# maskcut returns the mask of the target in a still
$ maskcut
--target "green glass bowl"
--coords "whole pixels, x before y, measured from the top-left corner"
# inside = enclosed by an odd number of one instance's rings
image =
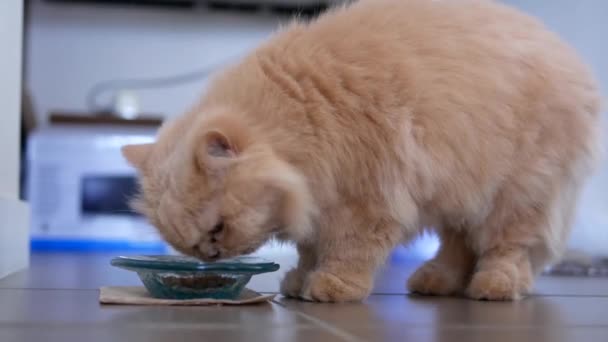
[[[276,263],[253,257],[242,257],[206,263],[194,258],[174,255],[149,255],[147,256],[125,256],[117,257],[111,260],[111,265],[136,272],[149,293],[155,298],[172,299],[199,299],[203,298],[218,299],[234,299],[238,297],[253,275],[277,271],[280,266]]]

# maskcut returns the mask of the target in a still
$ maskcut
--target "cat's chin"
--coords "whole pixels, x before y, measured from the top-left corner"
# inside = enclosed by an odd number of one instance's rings
[[[273,240],[276,241],[284,243],[287,242],[294,242],[298,240],[293,236],[291,235],[289,231],[282,227],[275,229],[273,234],[269,241]]]
[[[272,237],[267,240],[262,240],[262,242],[254,244],[250,246],[244,248],[237,251],[229,251],[223,250],[221,257],[221,259],[226,259],[238,257],[252,254],[256,252],[265,245],[268,241],[272,240]]]

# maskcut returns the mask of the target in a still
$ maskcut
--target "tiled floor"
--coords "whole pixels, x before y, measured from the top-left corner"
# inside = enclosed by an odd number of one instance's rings
[[[21,341],[151,341],[383,341],[519,341],[608,341],[608,279],[540,278],[534,295],[522,301],[511,303],[477,302],[459,298],[429,298],[406,295],[403,286],[405,279],[415,266],[410,263],[393,261],[379,276],[375,292],[364,304],[314,304],[280,298],[269,304],[238,307],[166,307],[102,306],[98,304],[98,287],[109,285],[138,285],[139,281],[134,274],[109,267],[109,255],[34,254],[30,269],[0,280],[0,342]],[[256,280],[251,287],[262,292],[275,292],[280,274],[274,274]],[[291,264],[294,260],[284,260],[282,265]]]

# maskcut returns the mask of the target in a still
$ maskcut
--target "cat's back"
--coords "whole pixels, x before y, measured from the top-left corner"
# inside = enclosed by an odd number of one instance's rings
[[[468,142],[473,147],[486,140],[493,141],[506,135],[512,140],[527,127],[531,131],[546,130],[547,139],[557,138],[563,133],[585,134],[599,117],[599,97],[596,83],[589,69],[574,50],[536,19],[508,6],[492,0],[362,0],[354,4],[336,9],[310,24],[294,26],[279,35],[257,53],[298,84],[302,103],[322,106],[329,103],[335,116],[346,112],[359,122],[364,112],[376,112],[377,121],[393,126],[403,120],[413,120],[422,128],[442,135],[443,143],[460,145],[466,148],[467,142],[461,138],[472,130],[479,133]],[[440,131],[449,126],[450,132]]]
[[[599,98],[596,84],[590,72],[575,51],[535,19],[516,10],[492,0],[362,0],[354,4],[333,10],[311,23],[296,23],[282,30],[238,65],[224,72],[209,89],[203,102],[234,105],[242,120],[272,143],[278,154],[296,165],[310,177],[327,182],[323,187],[366,196],[380,188],[376,184],[389,181],[391,189],[402,182],[426,201],[441,193],[455,196],[445,198],[446,207],[463,213],[460,203],[486,203],[492,192],[508,179],[529,181],[522,188],[545,183],[529,177],[534,171],[541,178],[550,173],[556,174],[591,160],[588,156],[598,141],[596,129],[599,113]]]
[[[310,26],[301,36],[300,55],[308,56],[322,68],[326,67],[329,75],[371,85],[366,90],[374,95],[366,99],[375,101],[383,112],[392,110],[382,105],[404,106],[410,115],[419,115],[419,123],[423,125],[426,120],[430,129],[440,122],[457,130],[467,128],[467,123],[477,123],[477,128],[487,128],[491,138],[495,138],[501,129],[521,130],[521,124],[538,125],[551,129],[552,121],[559,120],[565,124],[561,127],[553,127],[556,134],[568,128],[586,130],[599,118],[600,98],[596,82],[589,69],[574,49],[536,19],[516,9],[492,0],[362,0],[352,6],[339,9]],[[365,97],[364,91],[360,90],[357,94]]]
[[[417,107],[420,112],[431,112],[445,100],[451,105],[468,107],[468,112],[482,112],[473,98],[525,107],[525,102],[553,96],[558,93],[571,92],[572,101],[585,103],[590,112],[598,113],[599,104],[595,82],[586,66],[572,49],[537,20],[515,9],[491,0],[362,0],[353,4],[335,9],[309,24],[295,24],[281,31],[249,57],[246,62],[233,69],[225,88],[234,93],[252,94],[239,96],[246,101],[249,97],[257,104],[271,92],[276,90],[266,83],[271,83],[292,100],[312,106],[325,104],[366,108],[365,104],[374,103],[380,112],[391,112],[397,107]],[[514,108],[515,112],[524,113],[520,108]],[[443,115],[440,110],[435,110],[436,115]],[[260,94],[251,92],[255,88]]]
[[[389,60],[391,56],[399,59],[410,58],[420,55],[433,57],[440,54],[450,55],[472,53],[471,49],[483,47],[486,52],[497,50],[505,54],[504,44],[508,44],[512,49],[516,47],[515,41],[527,41],[530,45],[518,47],[513,53],[523,52],[525,48],[533,48],[532,43],[541,44],[560,44],[558,39],[550,34],[539,21],[513,8],[492,0],[361,0],[348,6],[335,8],[312,23],[286,30],[271,44],[281,48],[289,47],[296,54],[312,57],[318,52],[329,50],[337,57],[349,59],[349,55],[353,56],[352,61],[368,58]],[[384,53],[388,51],[394,51],[393,55]]]
[[[398,142],[419,146],[429,157],[433,169],[442,170],[435,182],[453,183],[452,175],[468,170],[459,180],[463,183],[490,187],[500,179],[523,172],[527,166],[545,163],[566,169],[591,152],[597,143],[596,127],[599,116],[599,96],[595,80],[577,53],[539,21],[515,9],[491,0],[363,0],[351,6],[337,9],[313,23],[288,30],[269,46],[269,55],[275,55],[274,63],[287,65],[283,69],[302,79],[300,86],[314,101],[304,101],[329,110],[320,112],[315,121],[334,131],[347,125],[344,135],[357,135],[382,153],[383,146],[396,146],[398,155],[414,154],[393,143]],[[421,160],[405,160],[406,164],[420,164]],[[396,158],[396,154],[388,153],[387,160]],[[335,118],[339,125],[333,125],[329,118]],[[402,134],[410,135],[405,141]]]
[[[407,77],[424,79],[424,75],[441,74],[455,67],[464,73],[486,68],[486,72],[520,75],[515,69],[533,65],[538,68],[561,65],[561,71],[568,75],[568,68],[582,80],[590,75],[576,53],[556,35],[548,29],[538,20],[516,9],[493,0],[362,0],[352,5],[339,8],[302,29],[286,32],[279,46],[288,47],[293,50],[292,54],[313,58],[318,57],[320,62],[329,55],[337,59],[337,63],[356,64],[373,69],[374,65],[378,68],[405,65],[408,69],[392,70],[402,72]]]

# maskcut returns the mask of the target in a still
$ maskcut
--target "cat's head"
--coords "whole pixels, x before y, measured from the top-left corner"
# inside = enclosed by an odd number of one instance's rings
[[[144,215],[160,232],[165,239],[180,252],[206,260],[231,257],[252,252],[273,237],[298,241],[309,238],[311,231],[310,222],[314,209],[306,181],[299,172],[278,157],[269,144],[259,140],[251,129],[225,113],[204,119],[169,123],[162,128],[156,143],[124,146],[122,150],[124,157],[139,171],[141,192],[133,202],[134,209]]]

